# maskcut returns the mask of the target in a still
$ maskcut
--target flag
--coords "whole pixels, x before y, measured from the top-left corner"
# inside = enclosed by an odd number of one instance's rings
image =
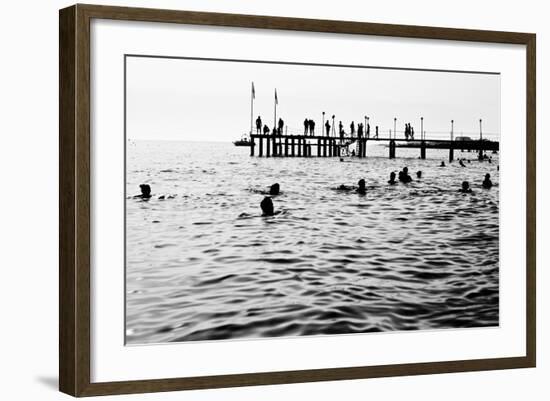
[[[278,104],[277,90],[275,88],[275,104],[279,105]]]
[[[255,99],[255,89],[253,81],[252,84],[252,98]]]

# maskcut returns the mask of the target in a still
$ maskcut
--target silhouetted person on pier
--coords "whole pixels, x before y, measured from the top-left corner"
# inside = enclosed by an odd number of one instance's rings
[[[362,195],[366,194],[366,190],[365,181],[364,179],[360,179],[358,182],[358,187],[356,191],[360,194]]]
[[[410,134],[410,139],[413,140],[414,140],[414,128],[409,124],[410,129],[409,136]]]
[[[275,127],[273,127],[272,134],[272,136],[276,136],[277,134],[277,128]]]
[[[493,185],[493,184],[490,178],[490,174],[488,173],[487,173],[482,183],[482,187],[486,189],[490,189]]]
[[[326,135],[327,137],[330,136],[330,132],[331,126],[328,120],[327,120],[325,124]]]
[[[352,121],[350,125],[351,138],[352,137],[353,137],[355,133],[355,125],[353,121]]]
[[[304,121],[304,136],[307,135],[309,127],[309,120],[306,118]]]
[[[256,120],[256,124],[257,134],[260,134],[262,129],[262,121],[260,116],[258,116],[258,118]]]
[[[265,135],[269,135],[270,130],[268,126],[266,125],[264,125],[263,130],[263,134]]]
[[[280,185],[278,183],[274,183],[276,184],[271,185],[269,193],[271,195],[278,195],[280,190]]]
[[[359,122],[357,131],[358,135],[358,138],[361,139],[363,135],[363,125],[364,124],[360,123]]]
[[[390,175],[390,181],[389,179],[388,184],[392,185],[397,184],[397,181],[395,180],[396,176],[395,172],[391,172]]]
[[[472,193],[472,191],[469,185],[469,182],[467,181],[463,181],[462,183],[462,187],[458,191],[462,193]]]
[[[409,138],[409,124],[407,123],[406,122],[404,131],[405,139],[408,140]]]
[[[151,189],[150,185],[146,184],[140,184],[139,186],[142,194],[134,196],[134,198],[149,199],[151,198]]]
[[[309,120],[309,131],[311,136],[315,135],[314,134],[315,126],[315,124],[314,120]]]
[[[417,177],[417,179],[421,179],[422,175],[422,171],[417,171],[416,175]]]
[[[263,214],[263,216],[273,216],[274,214],[274,206],[271,198],[269,197],[264,197],[260,204]]]
[[[375,138],[378,139],[379,135],[379,128],[377,125],[375,128]]]
[[[282,135],[284,126],[284,122],[281,117],[280,119],[279,117],[278,124],[278,135]]]
[[[443,161],[441,161],[441,163],[439,167],[446,167],[445,162]]]
[[[342,121],[340,121],[339,124],[339,134],[341,139],[345,138],[344,137],[344,133]]]
[[[399,180],[404,183],[409,183],[413,180],[412,179],[408,173],[408,167],[404,167],[402,171],[399,174]]]
[[[367,123],[366,130],[366,138],[368,139],[370,136],[370,125],[371,124]]]

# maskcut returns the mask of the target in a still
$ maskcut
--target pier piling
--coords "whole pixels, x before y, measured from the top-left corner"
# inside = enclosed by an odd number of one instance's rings
[[[420,158],[422,159],[426,159],[426,144],[424,140],[422,140],[421,143],[420,154]]]

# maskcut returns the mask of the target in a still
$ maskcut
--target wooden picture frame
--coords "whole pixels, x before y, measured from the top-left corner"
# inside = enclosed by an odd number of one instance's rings
[[[60,227],[59,246],[59,289],[59,391],[75,396],[87,396],[259,385],[444,373],[534,367],[536,362],[536,280],[535,276],[536,234],[536,137],[536,35],[528,33],[503,32],[306,19],[117,7],[78,4],[59,11],[60,36],[59,103],[60,138],[59,143],[59,223]],[[390,365],[255,373],[214,376],[92,383],[90,379],[91,346],[90,317],[90,76],[90,21],[95,18],[102,19],[267,29],[446,40],[517,44],[526,46],[527,102],[526,136],[527,140],[526,247],[526,356],[514,357]]]

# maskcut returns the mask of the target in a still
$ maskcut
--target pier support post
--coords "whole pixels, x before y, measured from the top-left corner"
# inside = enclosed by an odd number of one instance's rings
[[[357,147],[357,157],[362,158],[362,141],[360,140],[358,140]]]
[[[304,137],[303,142],[303,151],[304,157],[307,157],[308,155],[308,143],[306,139]]]
[[[251,136],[250,143],[250,155],[251,157],[254,156],[255,141],[253,136]]]
[[[288,138],[285,138],[284,149],[284,154],[286,158],[288,155]]]
[[[321,157],[321,139],[318,139],[317,144],[317,157]]]
[[[389,145],[389,157],[390,159],[394,159],[395,157],[395,142],[394,140],[390,140]]]
[[[449,162],[452,162],[454,159],[454,147],[452,142],[450,143],[449,152]]]
[[[258,137],[259,143],[259,157],[262,157],[263,155],[263,139],[262,137]]]
[[[302,148],[301,144],[302,140],[301,138],[298,138],[297,143],[298,157],[301,157],[302,155]]]
[[[420,158],[422,159],[426,159],[426,144],[424,140],[421,141]]]
[[[328,148],[329,146],[328,153],[329,153],[328,156],[331,157],[333,156],[333,142],[330,138],[329,140],[329,144]]]
[[[482,143],[480,140],[479,145],[478,160],[483,160],[483,150]]]
[[[323,142],[323,157],[327,157],[327,139],[324,139]]]
[[[272,139],[272,146],[273,144],[272,154],[274,157],[277,156],[277,138],[274,136]]]
[[[266,157],[270,157],[271,155],[271,148],[270,150],[271,141],[269,137],[267,137],[266,140]]]
[[[294,157],[295,157],[295,139],[293,136],[291,139],[291,156]]]

